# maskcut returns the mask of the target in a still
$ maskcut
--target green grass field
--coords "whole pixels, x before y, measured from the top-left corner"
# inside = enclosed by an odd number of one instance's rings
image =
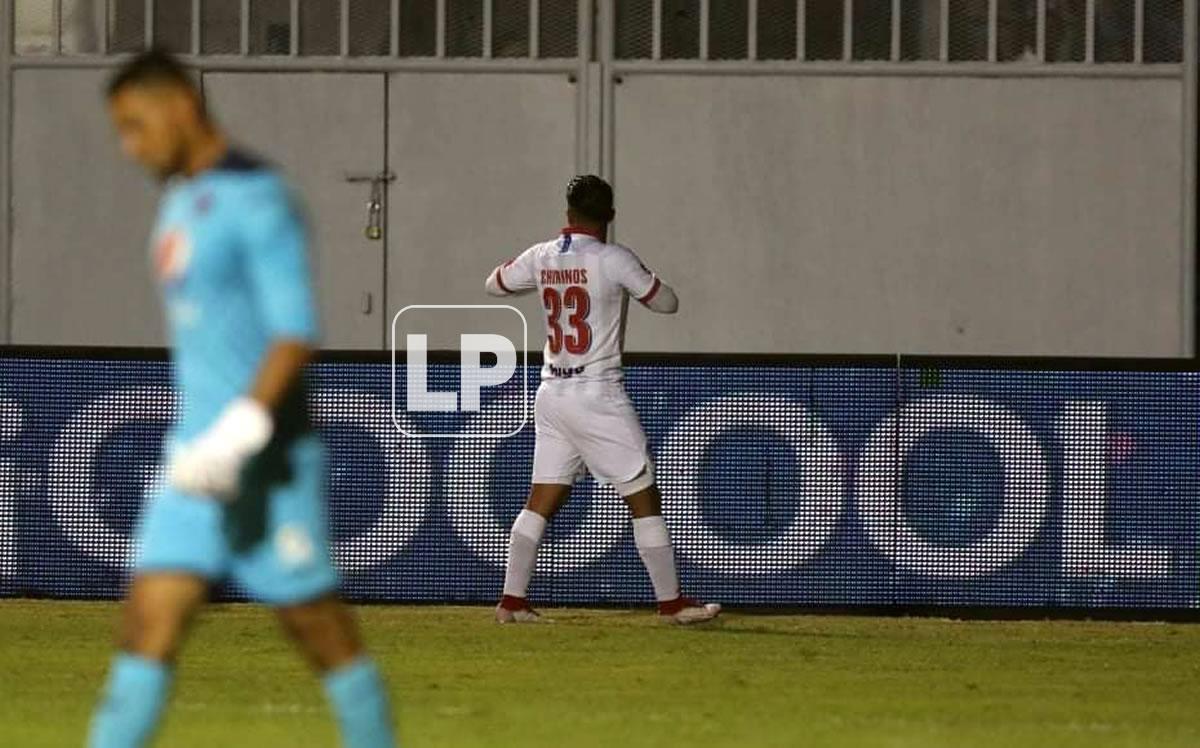
[[[369,641],[389,679],[405,746],[927,746],[1197,746],[1200,742],[1200,626],[1066,622],[984,622],[728,614],[718,626],[691,629],[663,626],[646,611],[551,610],[553,625],[499,627],[491,622],[490,609],[469,607],[370,607],[360,610]],[[280,637],[268,613],[254,606],[230,605],[209,608],[181,661],[175,696],[159,747],[336,746],[336,738],[318,684]],[[80,745],[88,715],[108,661],[114,604],[0,600],[0,745],[9,748]]]

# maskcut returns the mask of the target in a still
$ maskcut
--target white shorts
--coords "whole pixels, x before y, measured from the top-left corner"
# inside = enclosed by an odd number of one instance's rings
[[[568,381],[544,381],[539,387],[535,401],[536,440],[533,465],[533,483],[572,485],[587,469],[599,483],[619,484],[631,481],[651,465],[647,441],[636,412],[622,384],[618,382]]]

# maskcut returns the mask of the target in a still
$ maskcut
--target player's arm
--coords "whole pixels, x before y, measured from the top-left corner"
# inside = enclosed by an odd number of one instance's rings
[[[170,468],[171,483],[185,491],[229,501],[237,495],[241,472],[246,462],[265,447],[274,435],[276,414],[302,376],[304,367],[313,356],[317,337],[316,310],[308,264],[306,232],[303,221],[281,185],[248,198],[240,250],[244,252],[244,265],[257,310],[271,341],[250,390],[228,404],[213,424],[175,457]]]
[[[664,314],[674,314],[678,309],[679,301],[675,291],[658,276],[644,265],[633,251],[618,245],[614,245],[605,253],[604,266],[605,274],[618,283],[636,300],[651,311]]]
[[[248,396],[269,411],[277,410],[303,375],[304,366],[314,357],[318,337],[317,308],[309,264],[307,229],[298,207],[281,183],[266,191],[260,204],[247,215],[244,240],[245,264],[258,311],[271,341]]]
[[[485,280],[485,288],[488,294],[495,296],[504,296],[517,295],[537,289],[537,282],[534,258],[536,246],[528,249],[517,257],[495,268]]]
[[[250,393],[250,397],[271,412],[275,412],[302,376],[304,368],[314,356],[315,350],[311,343],[305,340],[280,338],[274,341],[263,360]]]

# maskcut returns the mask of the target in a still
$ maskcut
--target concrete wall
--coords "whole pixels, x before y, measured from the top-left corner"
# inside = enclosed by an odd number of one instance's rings
[[[1181,85],[1169,80],[752,77],[629,75],[616,90],[615,163],[619,236],[681,289],[681,319],[652,319],[630,327],[630,348],[661,350],[993,353],[1000,354],[1180,355],[1190,301],[1183,298]]]
[[[163,343],[163,329],[156,290],[152,284],[147,244],[156,203],[156,184],[122,159],[102,102],[103,70],[20,70],[15,73],[12,147],[13,177],[11,259],[11,342],[41,344],[151,345]]]
[[[681,290],[682,314],[662,319],[635,309],[628,340],[630,350],[1176,355],[1187,352],[1191,303],[1184,291],[1191,260],[1183,250],[1183,83],[1179,78],[1015,77],[625,74],[615,93],[613,118],[578,104],[588,93],[559,73],[388,73],[386,105],[344,112],[348,119],[383,111],[387,135],[386,167],[398,175],[390,190],[383,290],[387,317],[408,303],[487,303],[477,285],[494,263],[553,233],[561,222],[560,189],[579,164],[578,112],[612,124],[619,237]],[[161,342],[158,309],[143,250],[154,203],[154,185],[119,160],[100,100],[101,70],[38,69],[15,72],[11,342],[137,344]],[[388,337],[382,324],[376,344],[332,330],[329,346],[386,347]],[[332,162],[319,177],[341,188],[342,173]],[[365,191],[345,226],[357,232]]]

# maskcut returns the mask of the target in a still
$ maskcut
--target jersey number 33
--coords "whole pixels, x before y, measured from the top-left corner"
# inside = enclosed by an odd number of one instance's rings
[[[591,309],[591,300],[587,289],[580,286],[569,286],[560,293],[558,289],[553,287],[545,287],[542,296],[544,307],[547,313],[548,329],[548,342],[551,353],[556,354],[565,349],[569,353],[575,355],[586,353],[592,345],[592,331],[587,319]]]

